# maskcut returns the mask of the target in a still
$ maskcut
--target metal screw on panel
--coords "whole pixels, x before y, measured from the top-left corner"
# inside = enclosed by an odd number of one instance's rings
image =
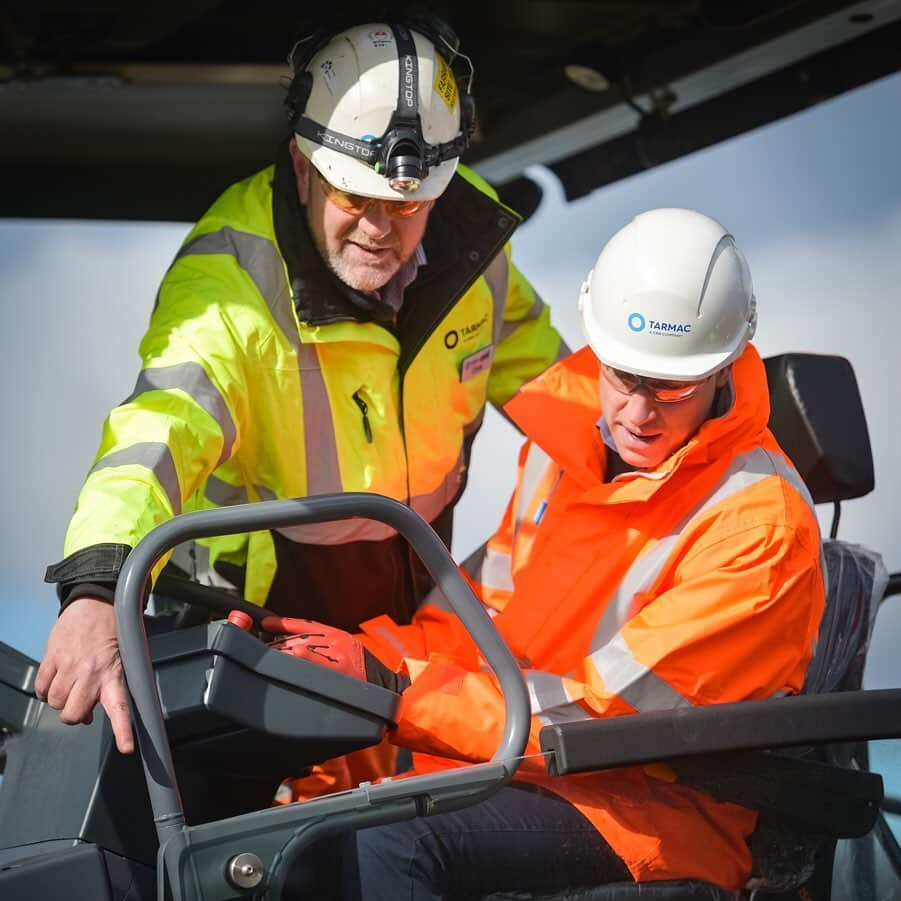
[[[227,878],[232,885],[239,889],[252,889],[259,885],[264,875],[264,868],[261,860],[256,854],[246,852],[237,855],[228,862],[227,869]]]

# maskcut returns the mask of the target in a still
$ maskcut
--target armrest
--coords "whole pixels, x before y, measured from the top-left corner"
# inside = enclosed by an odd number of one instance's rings
[[[883,781],[878,774],[769,753],[765,749],[843,741],[901,737],[901,689],[803,696],[728,704],[551,725],[541,730],[541,750],[554,752],[548,759],[548,772],[557,775],[661,761],[668,762],[680,783],[697,788],[716,798],[775,815],[785,821],[813,832],[841,838],[867,834],[877,819],[883,797]]]
[[[798,696],[759,701],[752,701],[596,719],[544,726],[540,734],[541,750],[554,752],[548,764],[550,773],[557,775],[646,763],[691,755],[738,750],[756,750],[833,742],[901,737],[901,688]]]

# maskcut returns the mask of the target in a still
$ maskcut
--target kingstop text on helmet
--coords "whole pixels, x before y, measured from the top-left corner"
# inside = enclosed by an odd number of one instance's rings
[[[312,36],[297,44],[290,58],[295,75],[285,102],[299,148],[328,182],[345,191],[386,200],[435,199],[445,190],[467,145],[472,126],[471,67],[460,85],[452,67],[458,56],[456,37],[445,27],[434,31],[426,25],[370,23],[345,30],[332,37]]]
[[[592,349],[605,365],[650,378],[690,381],[703,379],[737,359],[756,329],[756,304],[748,265],[730,233],[714,219],[688,209],[657,209],[638,215],[607,243],[582,287],[579,304],[584,332]]]

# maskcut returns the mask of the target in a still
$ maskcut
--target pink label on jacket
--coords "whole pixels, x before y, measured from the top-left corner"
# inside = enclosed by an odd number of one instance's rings
[[[484,371],[490,369],[493,359],[494,349],[494,345],[492,344],[469,355],[462,360],[461,365],[460,381],[464,382]]]

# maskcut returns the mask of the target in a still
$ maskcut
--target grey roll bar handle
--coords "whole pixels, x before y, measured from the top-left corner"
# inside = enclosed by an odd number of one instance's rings
[[[115,613],[121,660],[132,702],[133,718],[160,845],[185,826],[185,814],[179,793],[143,620],[144,597],[152,569],[168,551],[186,540],[313,523],[366,517],[387,524],[408,540],[498,678],[505,702],[505,721],[502,738],[491,762],[502,763],[511,779],[529,738],[530,707],[527,689],[515,660],[434,530],[409,507],[379,494],[347,493],[283,500],[267,501],[182,514],[156,527],[141,540],[123,563],[115,595]]]

